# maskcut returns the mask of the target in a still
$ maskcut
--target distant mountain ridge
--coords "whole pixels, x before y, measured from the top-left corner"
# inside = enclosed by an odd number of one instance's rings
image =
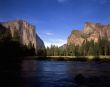
[[[41,39],[36,33],[35,28],[36,27],[27,22],[23,20],[12,20],[14,21],[1,22],[0,24],[5,27],[5,28],[10,29],[12,37],[15,38],[13,37],[19,38],[19,40],[23,45],[27,45],[27,46],[31,43],[34,47],[37,52],[37,49],[46,47],[44,45],[44,43]]]
[[[107,38],[109,42],[110,40],[110,24],[106,25],[100,24],[101,23],[96,23],[86,22],[84,25],[84,26],[83,30],[79,31],[81,30],[73,30],[67,40],[67,45],[74,44],[72,45],[77,45],[81,46],[84,42],[85,44],[85,41],[89,41],[93,40],[94,42],[98,42],[98,39],[101,38]]]

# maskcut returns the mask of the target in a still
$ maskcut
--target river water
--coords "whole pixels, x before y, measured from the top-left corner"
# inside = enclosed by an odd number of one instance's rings
[[[106,83],[107,87],[107,86],[110,87],[109,83],[110,79],[109,80],[110,74],[110,63],[91,62],[86,62],[70,61],[45,61],[29,60],[24,60],[22,63],[21,68],[22,66],[21,73],[21,79],[22,77],[21,87],[83,87],[82,85],[78,85],[75,81],[75,77],[80,74],[84,76],[85,78],[96,77],[101,77],[103,80],[101,81],[105,81],[106,79],[106,82],[108,81],[108,83]],[[83,86],[86,87],[94,87],[92,86]],[[95,84],[97,85],[97,81]],[[104,82],[101,83],[103,83],[105,84]]]

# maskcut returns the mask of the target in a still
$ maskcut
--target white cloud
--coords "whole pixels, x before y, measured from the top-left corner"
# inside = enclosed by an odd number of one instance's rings
[[[44,42],[44,43],[46,47],[50,47],[51,45],[51,43],[49,42]]]
[[[54,35],[53,33],[47,32],[48,33],[44,33],[49,36]]]
[[[61,46],[66,43],[66,40],[60,39],[51,39],[47,42],[44,42],[46,47],[48,46],[49,48],[51,45],[55,45],[59,47],[60,46]]]

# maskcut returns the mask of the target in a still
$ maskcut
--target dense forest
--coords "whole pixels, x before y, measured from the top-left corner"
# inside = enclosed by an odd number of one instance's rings
[[[60,47],[53,45],[50,46],[52,47],[48,47],[46,48],[47,54],[47,56],[95,56],[104,55],[105,56],[110,55],[110,43],[107,38],[99,38],[98,42],[94,42],[93,40],[89,41],[85,40],[85,44],[84,42],[81,46],[76,46],[72,44],[68,45],[65,46],[67,47]]]

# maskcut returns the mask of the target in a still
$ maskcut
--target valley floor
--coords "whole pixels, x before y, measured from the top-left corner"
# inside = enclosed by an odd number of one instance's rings
[[[45,60],[59,60],[72,61],[92,61],[90,60],[97,61],[101,61],[99,60],[104,61],[110,61],[110,56],[30,56],[23,59],[32,59]]]

